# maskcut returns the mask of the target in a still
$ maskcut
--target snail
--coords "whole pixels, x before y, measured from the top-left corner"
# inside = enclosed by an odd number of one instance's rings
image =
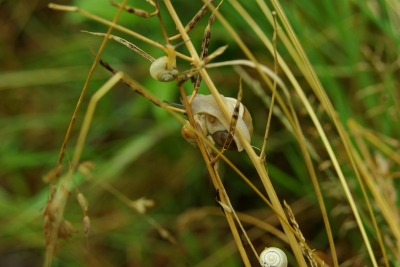
[[[164,56],[153,61],[150,67],[150,75],[156,80],[163,82],[168,82],[172,81],[176,79],[178,75],[178,71],[176,67],[176,60],[175,47],[171,45],[167,44],[164,49],[168,56]]]
[[[262,267],[287,267],[288,261],[286,255],[281,249],[274,247],[268,247],[270,248],[265,248],[263,252],[260,255],[260,262]]]
[[[225,117],[222,111],[221,111],[212,95],[205,95],[197,94],[193,99],[191,103],[191,107],[197,126],[196,124],[198,130],[207,136],[211,136],[213,141],[223,148],[225,141],[229,135],[230,122]],[[236,129],[239,129],[243,134],[245,138],[249,143],[253,132],[252,118],[246,107],[241,102],[237,119]],[[233,98],[221,96],[227,107],[229,116],[232,117],[237,100]],[[182,129],[182,135],[190,144],[197,144],[195,140],[195,134],[189,130],[184,126]],[[243,150],[243,146],[236,135],[234,135],[233,140],[229,147],[226,149],[241,151]]]

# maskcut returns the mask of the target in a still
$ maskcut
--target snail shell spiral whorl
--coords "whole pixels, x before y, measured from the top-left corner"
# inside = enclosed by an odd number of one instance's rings
[[[269,247],[271,248],[266,248],[260,255],[260,262],[263,267],[287,267],[287,258],[285,254],[281,249],[274,247]]]

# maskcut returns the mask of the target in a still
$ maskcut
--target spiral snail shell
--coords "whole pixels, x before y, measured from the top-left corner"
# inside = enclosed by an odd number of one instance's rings
[[[168,60],[169,60],[167,56],[162,56],[164,57],[159,58],[152,63],[150,67],[150,73],[153,78],[161,82],[168,82],[172,81],[176,79],[178,75],[178,71],[176,68],[176,64],[173,64],[171,69],[168,68]]]
[[[176,79],[179,73],[176,67],[176,57],[175,50],[174,46],[167,44],[164,49],[168,56],[164,56],[153,61],[150,67],[150,75],[156,80],[163,82],[168,82],[172,81]]]
[[[265,249],[264,250],[260,255],[260,260],[261,266],[266,267],[287,267],[288,261],[286,255],[281,249],[274,247],[270,247]]]
[[[210,135],[212,138],[218,145],[223,146],[229,134],[228,131],[230,127],[230,123],[223,114],[212,95],[205,95],[197,94],[192,101],[191,104],[192,111],[195,117],[197,128],[202,130],[204,135]],[[240,104],[238,120],[237,119],[236,130],[240,130],[243,134],[243,136],[249,143],[253,132],[252,117],[244,105]],[[227,107],[229,116],[232,116],[237,99],[221,96]],[[243,146],[238,137],[234,135],[232,144],[227,148],[231,150],[243,151]],[[189,139],[194,137],[182,129],[182,134],[191,144],[194,141]]]

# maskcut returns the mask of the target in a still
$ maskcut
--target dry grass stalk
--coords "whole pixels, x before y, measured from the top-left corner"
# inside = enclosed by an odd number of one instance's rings
[[[237,65],[249,65],[257,70],[265,83],[269,85],[273,92],[272,104],[275,97],[294,133],[299,142],[304,158],[315,188],[325,223],[335,266],[338,266],[330,226],[310,154],[310,149],[304,136],[291,100],[289,92],[281,80],[258,62],[244,43],[221,14],[214,7],[211,1],[205,2],[204,6],[189,24],[184,27],[169,0],[163,0],[179,31],[178,35],[168,38],[158,7],[158,1],[149,3],[157,8],[153,14],[131,8],[125,8],[125,2],[116,6],[131,12],[144,17],[158,16],[167,45],[172,40],[182,38],[190,53],[190,57],[173,52],[177,56],[190,62],[195,68],[188,72],[187,79],[197,71],[199,74],[196,85],[203,79],[227,120],[231,119],[224,102],[205,68],[213,66],[207,62],[218,53],[210,55],[208,60],[199,56],[187,34],[194,26],[193,25],[205,12],[207,6],[223,25],[232,37],[242,49],[250,60],[223,63],[215,66],[220,66],[224,64]],[[90,175],[87,168],[79,166],[79,160],[97,101],[103,96],[121,79],[129,82],[128,86],[143,95],[162,108],[168,107],[151,95],[143,88],[124,74],[115,71],[113,76],[93,97],[89,106],[68,175],[62,177],[60,190],[56,192],[54,185],[45,215],[45,231],[50,232],[59,230],[51,230],[54,223],[56,229],[63,229],[62,236],[66,237],[73,232],[67,225],[62,218],[73,174],[77,167]],[[250,183],[244,175],[233,166],[220,151],[213,146],[197,127],[184,88],[180,86],[181,94],[190,124],[187,128],[195,133],[195,137],[215,187],[220,194],[221,205],[225,207],[225,215],[232,232],[241,256],[245,265],[249,266],[249,260],[241,242],[239,232],[235,223],[235,219],[248,240],[249,240],[234,209],[230,203],[227,193],[218,175],[218,163],[213,159],[216,154],[227,162],[255,191],[269,205],[269,201]],[[244,10],[235,0],[228,1],[233,5],[256,32],[260,38],[273,53],[276,60],[275,73],[278,63],[286,74],[298,94],[315,125],[323,141],[345,191],[362,234],[373,265],[377,264],[356,207],[337,159],[322,127],[316,115],[303,91],[288,68],[259,28],[255,26]],[[262,153],[258,156],[239,130],[236,134],[246,150],[258,173],[272,203],[271,207],[277,214],[299,265],[306,266],[301,250],[295,238],[300,238],[301,247],[310,253],[307,257],[312,261],[312,253],[305,243],[294,217],[290,219],[296,228],[293,230],[290,226],[264,166],[265,142],[262,147]],[[335,112],[295,36],[280,7],[278,2],[273,1],[286,30],[289,34],[289,38],[282,32],[274,33],[274,42],[278,33],[290,51],[319,98],[325,109],[334,122],[349,154],[353,148],[343,127],[335,116]],[[100,59],[101,52],[107,39],[111,37],[110,33],[112,28],[116,28],[150,44],[165,50],[165,46],[159,44],[145,37],[116,24],[116,20],[110,22],[74,7],[68,7],[51,4],[51,7],[66,11],[77,12],[111,27],[105,36],[102,47],[98,53],[87,81],[88,82],[95,65]],[[140,199],[136,201],[125,200],[128,205],[141,214],[145,213],[146,209],[153,204],[150,200]],[[86,213],[88,204],[84,196],[77,190],[78,201],[84,213],[84,233],[88,234],[90,227],[90,220]],[[60,176],[58,172],[70,131],[76,116],[75,112],[60,153],[59,161],[56,168],[56,176]],[[154,221],[154,225],[159,231],[160,235],[174,242],[172,236]],[[265,141],[267,138],[272,112],[270,112],[266,128]],[[351,159],[355,169],[355,163],[360,164],[355,154]],[[275,88],[278,83],[284,93],[283,97]],[[46,179],[55,181],[53,171]],[[257,1],[264,12],[266,6],[261,1]],[[49,245],[53,244],[53,252],[55,245],[53,235]],[[266,73],[274,80],[272,84]],[[168,110],[172,115],[177,116],[172,111]],[[80,104],[81,98],[77,105],[76,111]],[[279,27],[275,23],[274,30]],[[207,31],[210,32],[211,22]],[[81,97],[86,89],[86,83]],[[392,157],[397,158],[389,151]],[[392,220],[386,216],[387,220]]]
[[[281,221],[284,230],[288,237],[288,239],[297,261],[302,266],[306,266],[302,253],[297,244],[296,239],[291,231],[288,227],[288,223],[284,211],[274,190],[262,160],[254,151],[250,144],[244,140],[242,133],[239,131],[237,134],[252,162],[260,176],[269,197]],[[236,33],[223,16],[216,12],[216,17],[227,30],[228,32],[242,49],[246,55],[255,65],[257,70],[266,83],[270,84],[269,80],[259,67],[261,66],[241,39]],[[216,88],[205,70],[200,70],[199,72],[202,76],[204,80],[221,109],[224,113],[225,117],[229,117],[224,104],[218,93]],[[188,46],[189,51],[193,57],[196,52],[192,47]],[[213,7],[209,5],[210,9],[214,11]]]
[[[85,119],[84,125],[81,132],[72,162],[72,169],[66,178],[61,180],[68,188],[68,182],[72,179],[72,175],[77,165],[83,146],[84,142],[97,101],[107,92],[108,92],[117,81],[122,78],[129,80],[129,78],[117,72],[116,75],[107,82],[93,97],[88,109]],[[169,11],[176,23],[183,39],[186,43],[192,56],[192,62],[197,68],[219,104],[222,111],[227,115],[225,106],[221,104],[221,100],[217,91],[204,69],[201,68],[203,64],[200,60],[193,46],[189,40],[177,16],[169,2],[166,0],[166,5]],[[198,140],[199,146],[205,159],[215,186],[224,193],[221,198],[222,204],[227,201],[225,198],[226,192],[222,191],[223,187],[222,183],[216,174],[215,170],[210,164],[210,158],[201,139],[197,136]],[[246,253],[245,253],[241,244],[239,235],[231,215],[227,213],[227,219],[233,233],[241,254],[246,266],[250,265],[249,264]],[[50,6],[61,10],[77,12],[93,18],[106,24],[118,28],[118,26],[114,23],[109,23],[84,11],[74,7],[65,7],[53,5]],[[248,143],[244,143],[247,152],[251,154],[254,161],[258,164],[258,169],[261,173],[263,180],[269,183],[267,177],[264,167],[252,150]],[[280,210],[279,218],[284,220],[284,225],[288,226],[285,216],[277,198],[275,192],[269,192],[270,196],[281,211]],[[187,114],[193,128],[195,124],[185,94],[182,87],[181,88],[182,97],[187,110]],[[61,213],[62,215],[65,204],[66,198],[61,195],[61,203],[63,203]],[[296,245],[294,248],[295,254],[299,255],[297,250]],[[142,39],[152,43],[148,39],[141,37]],[[293,229],[287,229],[289,234]],[[238,134],[241,139],[241,134],[239,130]],[[99,54],[97,54],[96,62],[97,61]],[[267,188],[272,188],[272,186],[267,186]],[[159,106],[163,107],[164,105],[160,104]],[[135,84],[133,80],[131,84]]]
[[[338,118],[332,105],[304,51],[297,38],[278,1],[273,0],[274,7],[275,7],[292,42],[302,62],[302,71],[306,73],[305,77],[309,77],[309,82],[312,88],[319,99],[328,115],[330,116],[339,134],[346,149],[346,151],[350,158],[354,170],[357,170],[351,155],[351,144],[350,139],[342,124]],[[299,94],[322,139],[326,149],[330,157],[346,195],[359,228],[365,244],[373,266],[377,266],[377,262],[367,235],[356,204],[355,202],[337,158],[323,128],[321,126],[319,121],[309,103],[302,90],[296,90]]]
[[[292,211],[290,207],[286,202],[284,199],[284,204],[288,214],[289,218],[290,221],[293,227],[296,231],[302,240],[305,242],[305,238],[302,233],[298,224]],[[303,243],[299,241],[299,245],[303,248],[303,253],[307,258],[309,262],[312,267],[318,267],[318,265],[314,257],[313,251],[312,251],[308,248],[304,247]]]

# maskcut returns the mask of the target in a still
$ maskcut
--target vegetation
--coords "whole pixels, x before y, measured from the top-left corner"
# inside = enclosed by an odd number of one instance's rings
[[[241,82],[243,90],[242,102],[252,115],[254,130],[250,147],[244,144],[245,152],[227,151],[223,154],[248,180],[244,179],[221,158],[215,170],[197,149],[186,142],[180,132],[184,115],[167,112],[118,81],[99,101],[90,125],[84,120],[91,97],[113,77],[98,63],[90,79],[67,144],[60,174],[55,167],[74,110],[95,59],[93,53],[134,80],[135,87],[152,92],[151,99],[180,103],[182,90],[174,82],[162,83],[149,76],[150,62],[118,42],[108,40],[103,51],[98,53],[104,38],[80,32],[85,31],[107,33],[109,27],[82,13],[49,9],[46,1],[1,1],[1,37],[0,112],[0,266],[236,266],[260,266],[252,248],[259,254],[267,247],[279,247],[287,254],[289,266],[394,266],[400,266],[399,190],[400,82],[400,5],[394,0],[350,1],[248,1],[224,0],[212,26],[209,54],[226,45],[227,49],[207,64],[245,59],[262,64],[278,74],[268,76],[256,67],[233,65],[199,70],[203,78],[198,94],[209,95],[213,84],[223,96],[237,98]],[[144,18],[124,12],[104,1],[86,0],[82,1],[59,1],[55,4],[73,6],[109,21],[118,17],[117,24],[152,40],[152,44],[116,29],[111,33],[133,43],[155,58],[165,56],[162,46],[166,44],[158,17]],[[187,24],[204,3],[175,0],[171,2],[178,16],[173,15],[167,0],[158,2],[168,36],[178,34],[177,21]],[[209,10],[189,34],[190,39],[175,48],[177,52],[193,58],[192,44],[199,55],[205,28],[211,15]],[[271,102],[273,106],[264,163],[262,149]],[[127,5],[153,12],[154,8],[146,2],[129,0]],[[180,74],[193,67],[178,56],[177,64]],[[82,146],[78,140],[83,124],[88,127],[88,134]],[[188,81],[183,84],[186,94],[192,94],[193,85]],[[305,245],[309,254],[301,261],[298,254]],[[235,219],[236,214],[240,220],[251,244]],[[277,12],[277,27],[273,21],[272,10]],[[288,215],[288,224],[283,214],[280,204]],[[276,30],[276,50],[272,39]],[[209,147],[198,139],[205,151]],[[297,240],[302,233],[306,242]],[[180,44],[181,39],[170,43]],[[260,197],[255,188],[265,197]]]

